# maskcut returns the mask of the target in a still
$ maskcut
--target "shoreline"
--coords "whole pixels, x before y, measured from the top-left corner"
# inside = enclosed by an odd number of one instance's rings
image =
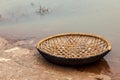
[[[110,74],[111,76],[110,68],[108,64],[105,60],[106,59],[100,60],[100,62],[99,63],[95,63],[87,66],[77,67],[70,67],[60,66],[50,63],[43,59],[41,55],[36,51],[35,47],[37,40],[35,39],[20,40],[14,41],[8,39],[0,38],[0,43],[1,41],[0,47],[2,47],[3,47],[3,49],[1,48],[0,55],[1,55],[0,60],[0,65],[2,74],[1,72],[0,75],[0,79],[5,80],[13,79],[22,80],[28,79],[33,80],[31,79],[40,80],[38,79],[47,80],[45,79],[54,80],[80,80],[78,79],[87,80],[112,80]],[[7,74],[6,72],[7,70]]]

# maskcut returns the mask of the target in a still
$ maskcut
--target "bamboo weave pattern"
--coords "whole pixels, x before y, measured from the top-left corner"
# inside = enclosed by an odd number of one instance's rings
[[[50,38],[41,42],[39,45],[40,50],[41,50],[54,56],[62,57],[67,58],[85,58],[97,55],[102,53],[102,52],[106,51],[109,45],[108,44],[106,41],[98,37],[96,37],[89,35],[84,35],[76,34],[78,35],[73,34],[75,35],[63,35]]]

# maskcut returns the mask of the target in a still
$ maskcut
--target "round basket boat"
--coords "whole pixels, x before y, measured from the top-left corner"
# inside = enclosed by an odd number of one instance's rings
[[[44,58],[53,63],[64,65],[81,65],[94,62],[100,59],[106,55],[111,49],[111,46],[109,42],[105,39],[97,35],[90,34],[78,33],[68,33],[64,34],[59,34],[54,36],[48,37],[40,41],[39,42],[37,45],[37,49]]]

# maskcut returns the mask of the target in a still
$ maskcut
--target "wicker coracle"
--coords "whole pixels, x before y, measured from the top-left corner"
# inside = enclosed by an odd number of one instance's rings
[[[37,49],[44,58],[53,63],[64,65],[81,65],[94,62],[100,59],[106,55],[111,49],[111,44],[105,39],[97,35],[82,33],[67,33],[63,34],[59,34],[54,36],[48,37],[40,41],[39,42],[37,45]]]

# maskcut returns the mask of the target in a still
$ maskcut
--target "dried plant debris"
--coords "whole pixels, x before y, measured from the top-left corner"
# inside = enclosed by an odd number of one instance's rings
[[[48,13],[49,11],[49,9],[45,7],[40,5],[40,6],[37,12],[38,13],[41,15],[44,15]]]

